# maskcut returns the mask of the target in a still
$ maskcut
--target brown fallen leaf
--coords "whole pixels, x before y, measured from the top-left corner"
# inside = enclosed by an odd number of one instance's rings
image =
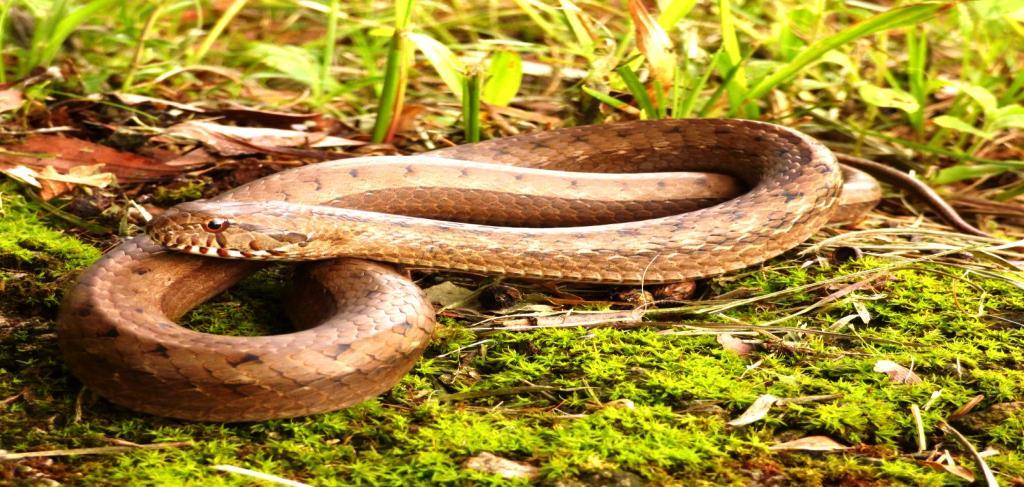
[[[114,93],[113,96],[120,102],[130,106],[142,105],[147,104],[157,106],[165,106],[196,113],[206,113],[203,108],[192,105],[154,97],[128,93]]]
[[[923,380],[911,370],[892,361],[886,360],[880,360],[875,363],[873,370],[876,372],[886,373],[892,382],[906,384],[920,384]]]
[[[296,113],[265,110],[240,106],[233,106],[212,111],[212,115],[219,116],[229,120],[244,124],[278,128],[289,128],[295,125],[303,124],[311,120],[316,120],[323,115],[316,113]]]
[[[490,453],[484,452],[469,458],[463,463],[463,467],[469,469],[490,474],[495,474],[507,479],[519,478],[532,479],[536,477],[539,473],[539,469],[532,465],[525,463],[517,462],[496,456]]]
[[[735,353],[740,356],[749,356],[754,350],[754,346],[750,344],[746,343],[739,339],[728,333],[721,333],[716,336],[716,340],[724,349]]]
[[[76,186],[88,186],[100,188],[104,188],[116,183],[116,177],[111,173],[101,172],[102,165],[94,165],[90,166],[78,166],[70,168],[66,174],[60,174],[51,166],[44,167],[35,177],[41,184],[40,198],[47,201],[55,197],[68,193]]]
[[[787,451],[791,450],[808,451],[840,451],[849,449],[851,447],[845,446],[826,436],[811,436],[770,446],[769,449],[775,451]]]
[[[40,171],[24,166],[19,166],[9,169],[0,169],[0,172],[27,185],[40,189],[39,196],[44,200],[48,200],[71,191],[72,187],[80,185],[103,188],[115,183],[117,178],[112,174],[99,172],[100,165],[93,166],[78,166],[70,169],[67,174],[60,174],[51,166],[45,167]]]
[[[731,426],[741,426],[753,423],[766,417],[771,408],[779,401],[778,397],[771,394],[764,394],[759,397],[737,418],[726,423]]]
[[[0,113],[18,109],[24,101],[23,93],[19,90],[11,89],[7,89],[3,90],[0,90]]]
[[[0,153],[0,168],[9,168],[21,165],[39,169],[50,166],[61,172],[66,172],[75,167],[101,165],[103,170],[113,174],[122,182],[145,182],[172,178],[180,173],[183,169],[168,166],[145,157],[120,151],[106,146],[75,138],[49,134],[33,134],[19,143],[5,146]]]
[[[920,461],[920,463],[929,467],[937,471],[944,471],[967,481],[968,482],[975,482],[975,477],[973,472],[966,468],[959,465],[953,465],[932,461]]]
[[[294,148],[311,148],[322,149],[326,148],[365,145],[362,141],[333,136],[320,132],[311,132],[259,127],[242,127],[223,125],[201,121],[190,121],[169,127],[165,130],[164,135],[180,137],[200,142],[219,154],[229,156],[253,154],[267,151],[263,149]]]

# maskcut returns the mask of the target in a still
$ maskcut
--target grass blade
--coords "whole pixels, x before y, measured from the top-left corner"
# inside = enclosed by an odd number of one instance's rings
[[[486,81],[481,95],[483,100],[492,105],[507,106],[519,91],[523,76],[521,57],[515,52],[504,50],[498,50],[491,58]]]
[[[223,13],[211,29],[199,47],[188,59],[188,64],[192,65],[199,64],[209,51],[213,44],[220,36],[227,26],[246,4],[248,0],[234,0]]]
[[[464,73],[466,68],[460,59],[445,45],[428,35],[409,32],[408,38],[424,55],[437,72],[445,84],[458,99],[463,97]]]
[[[727,88],[730,108],[730,112],[734,114],[739,108],[748,90],[748,85],[745,74],[741,66],[743,61],[730,4],[730,0],[720,0],[720,21],[722,40],[722,46],[726,55],[719,59],[719,64],[723,73],[731,73],[728,82],[722,81]]]
[[[398,119],[404,104],[404,96],[408,75],[408,68],[411,50],[407,38],[407,34],[404,30],[395,29],[388,52],[383,86],[372,136],[374,143],[389,142],[393,137]]]
[[[809,46],[792,60],[763,79],[746,94],[745,100],[758,100],[780,84],[788,80],[801,70],[819,59],[827,52],[861,37],[881,31],[922,22],[953,6],[953,3],[923,3],[889,10],[853,25],[836,34],[820,40]]]
[[[712,56],[707,67],[702,75],[692,86],[688,87],[686,95],[681,101],[673,110],[673,118],[686,118],[691,116],[697,99],[700,94],[703,90],[714,71],[714,66],[716,66],[719,60],[718,58],[724,54],[721,48]]]
[[[619,75],[627,86],[637,103],[645,114],[648,119],[658,119],[658,112],[655,108],[645,88],[638,78],[633,70],[627,64],[614,69]]]
[[[629,104],[603,93],[586,86],[582,87],[583,92],[603,103],[631,115],[640,115],[641,111]]]
[[[481,78],[479,69],[473,67],[463,78],[463,85],[462,110],[464,126],[464,134],[467,143],[478,142],[480,139],[480,112],[481,90]]]
[[[658,24],[665,30],[671,30],[675,25],[689,14],[696,5],[696,0],[670,0],[667,5],[664,5],[657,19]]]
[[[321,58],[321,67],[319,83],[319,94],[322,95],[329,93],[328,87],[331,80],[331,69],[334,63],[335,48],[337,41],[337,20],[339,16],[340,6],[338,0],[330,0],[323,51]],[[318,100],[318,102],[323,102],[323,100]]]

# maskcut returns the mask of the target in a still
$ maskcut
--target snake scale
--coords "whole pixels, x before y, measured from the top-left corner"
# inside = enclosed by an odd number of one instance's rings
[[[617,284],[664,283],[717,275],[756,264],[794,248],[831,220],[851,219],[873,207],[880,195],[877,183],[862,173],[839,165],[830,151],[810,137],[782,126],[752,121],[695,119],[632,122],[569,128],[454,147],[415,156],[358,158],[304,166],[259,179],[207,201],[187,203],[166,211],[151,223],[148,236],[131,237],[84,272],[66,295],[58,322],[59,342],[71,371],[89,388],[117,404],[152,414],[202,421],[252,421],[312,414],[352,405],[388,390],[410,369],[427,344],[434,326],[434,311],[422,292],[391,264],[533,278]],[[301,260],[330,258],[298,266],[287,305],[296,333],[259,337],[216,336],[189,330],[174,323],[182,314],[260,268],[267,259]],[[686,174],[681,171],[721,173],[732,177]]]

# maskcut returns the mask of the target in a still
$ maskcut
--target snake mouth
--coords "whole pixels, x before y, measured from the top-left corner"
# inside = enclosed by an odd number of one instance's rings
[[[241,251],[232,249],[218,248],[203,246],[184,244],[162,244],[167,248],[190,254],[217,257],[228,259],[267,260],[280,255],[282,252],[278,252],[263,250],[251,250]]]

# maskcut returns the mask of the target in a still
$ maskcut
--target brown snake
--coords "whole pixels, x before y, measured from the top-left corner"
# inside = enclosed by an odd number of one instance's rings
[[[420,289],[385,263],[535,278],[626,284],[673,282],[715,275],[760,263],[801,243],[838,214],[849,220],[873,207],[880,195],[876,182],[855,170],[847,170],[846,189],[835,156],[812,138],[781,126],[749,121],[704,119],[625,123],[564,129],[450,148],[418,156],[350,159],[306,166],[278,173],[220,195],[214,205],[193,201],[167,211],[150,224],[151,238],[182,250],[215,256],[254,259],[311,259],[339,252],[349,256],[301,266],[291,290],[290,318],[301,331],[278,336],[236,337],[204,334],[175,325],[174,319],[261,267],[258,262],[206,258],[164,250],[145,236],[129,239],[84,272],[65,299],[58,324],[59,341],[71,370],[86,386],[114,402],[143,412],[192,420],[251,421],[310,414],[350,406],[387,390],[412,367],[431,337],[435,314]],[[723,202],[720,195],[740,192],[733,178],[678,174],[678,170],[726,173],[741,181],[749,191]],[[557,173],[480,163],[591,173],[639,172],[644,175]],[[358,209],[351,211],[291,204],[326,204]]]

